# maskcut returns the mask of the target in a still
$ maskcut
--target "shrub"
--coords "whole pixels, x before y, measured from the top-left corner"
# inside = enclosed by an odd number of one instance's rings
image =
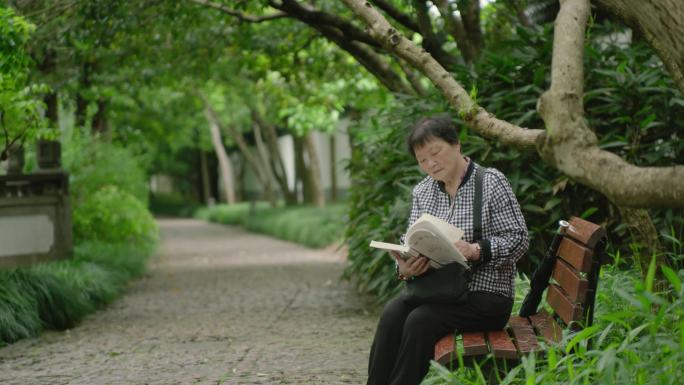
[[[112,243],[130,243],[143,244],[156,242],[158,235],[158,231],[156,223],[151,215],[140,201],[130,194],[114,186],[108,186],[98,190],[86,197],[74,210],[73,217],[74,238],[78,241],[91,240]]]
[[[230,205],[219,205],[209,208],[203,208],[195,212],[195,217],[219,223],[244,226],[248,230],[269,235],[281,239],[287,240],[311,247],[325,247],[340,241],[346,221],[346,205],[342,204],[330,205],[322,209],[309,206],[302,206],[270,207],[267,202],[257,202],[253,207],[247,202]]]
[[[64,137],[64,149],[63,160],[65,169],[70,172],[70,188],[73,202],[77,206],[104,186],[115,186],[120,190],[128,193],[136,198],[146,206],[149,192],[147,175],[141,166],[138,159],[127,149],[110,142],[103,141],[96,137],[92,137],[87,133],[76,127],[70,130]]]

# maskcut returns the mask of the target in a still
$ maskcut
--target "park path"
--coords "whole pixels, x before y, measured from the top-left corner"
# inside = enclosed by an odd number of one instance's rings
[[[366,299],[360,298],[349,285],[339,281],[344,258],[333,250],[312,250],[287,242],[249,233],[235,227],[215,225],[193,220],[164,219],[159,221],[162,237],[160,250],[152,260],[149,271],[144,277],[133,282],[125,294],[109,307],[90,316],[74,329],[63,332],[46,332],[40,337],[21,341],[0,350],[0,384],[270,384],[359,384],[364,383],[368,352],[377,315]]]

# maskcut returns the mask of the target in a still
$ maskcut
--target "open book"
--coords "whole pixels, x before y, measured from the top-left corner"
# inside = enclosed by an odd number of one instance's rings
[[[462,238],[464,231],[432,215],[425,213],[409,228],[406,234],[405,241],[406,245],[401,245],[375,241],[371,241],[370,247],[391,251],[397,251],[404,259],[421,254],[430,259],[431,267],[438,268],[453,262],[458,262],[467,267],[467,260],[453,244]]]

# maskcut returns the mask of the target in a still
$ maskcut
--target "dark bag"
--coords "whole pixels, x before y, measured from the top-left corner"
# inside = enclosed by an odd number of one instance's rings
[[[416,305],[429,303],[446,304],[451,304],[463,302],[467,299],[469,285],[471,278],[471,271],[460,263],[454,262],[439,269],[429,270],[425,273],[407,282],[402,293],[403,301]],[[473,204],[474,240],[480,240],[482,232],[481,219],[482,197],[482,183],[484,171],[484,167],[478,167],[475,177],[476,177],[475,195]]]
[[[467,298],[468,288],[470,281],[470,270],[458,262],[454,262],[439,269],[428,270],[427,272],[407,282],[402,295],[404,301],[416,305],[428,303],[449,304],[464,302]]]

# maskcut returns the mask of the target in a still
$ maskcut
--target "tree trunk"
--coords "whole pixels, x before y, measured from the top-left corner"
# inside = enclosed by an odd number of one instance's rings
[[[287,205],[296,204],[296,195],[290,191],[287,181],[287,175],[280,150],[278,144],[278,138],[275,126],[265,120],[265,119],[256,109],[252,109],[252,116],[255,124],[259,125],[269,151],[268,158],[271,170],[274,177],[281,189],[285,201]]]
[[[87,115],[87,110],[89,102],[87,98],[85,98],[84,94],[91,86],[90,76],[93,65],[89,61],[82,64],[82,70],[80,74],[79,87],[76,92],[76,104],[75,119],[77,126],[84,127],[86,123]]]
[[[271,202],[274,198],[272,183],[258,157],[254,155],[247,145],[242,134],[238,132],[230,126],[224,126],[223,129],[225,129],[233,140],[237,145],[247,162],[253,170],[255,175],[264,189],[264,196]],[[205,115],[210,122],[210,124],[215,124],[219,129],[221,128],[218,117],[205,96],[201,93],[197,93],[204,104],[205,108]]]
[[[617,16],[644,38],[659,56],[672,76],[675,83],[681,92],[684,94],[684,2],[680,0],[595,0],[597,4]]]
[[[460,0],[456,2],[462,20],[464,29],[468,40],[473,50],[474,57],[477,58],[484,48],[484,40],[480,24],[480,7],[479,0]]]
[[[635,257],[638,261],[641,268],[642,274],[645,277],[652,258],[655,254],[656,260],[656,266],[666,266],[671,267],[668,259],[665,254],[656,229],[647,210],[624,207],[618,207],[623,222],[626,224],[631,236],[635,250]],[[661,269],[657,267],[656,272],[655,286],[655,291],[663,291],[670,285],[663,274]]]
[[[108,103],[104,98],[100,97],[96,103],[97,107],[97,111],[93,117],[91,127],[93,134],[97,134],[102,138],[111,139],[111,133],[109,132],[109,128],[107,120],[107,107]]]
[[[331,194],[330,198],[331,202],[337,202],[337,174],[336,143],[336,138],[335,133],[331,133],[329,141],[330,151],[330,161],[331,189]]]
[[[319,162],[313,133],[309,132],[304,136],[304,145],[306,150],[308,163],[308,170],[310,177],[313,196],[312,196],[314,205],[321,208],[325,207],[325,197],[322,185],[321,176],[321,170]]]
[[[208,122],[212,140],[212,143],[217,156],[221,178],[223,185],[225,197],[225,201],[229,204],[233,204],[236,202],[234,189],[232,165],[225,149],[221,136],[220,128],[214,119],[212,118],[211,113],[208,108],[204,108],[204,112]]]
[[[311,184],[304,157],[304,152],[303,137],[297,136],[293,136],[294,144],[295,166],[295,194],[297,195],[299,186],[302,192],[302,202],[307,203],[311,203],[312,201]]]
[[[265,176],[267,185],[266,188],[267,199],[272,207],[276,207],[277,203],[274,190],[273,192],[273,181],[275,180],[274,171],[272,167],[272,163],[270,160],[270,155],[264,143],[261,133],[260,125],[255,122],[252,125],[257,149],[257,153]]]
[[[200,149],[199,151],[200,163],[201,186],[202,194],[202,202],[207,205],[209,204],[212,196],[209,175],[209,171],[206,152]]]

